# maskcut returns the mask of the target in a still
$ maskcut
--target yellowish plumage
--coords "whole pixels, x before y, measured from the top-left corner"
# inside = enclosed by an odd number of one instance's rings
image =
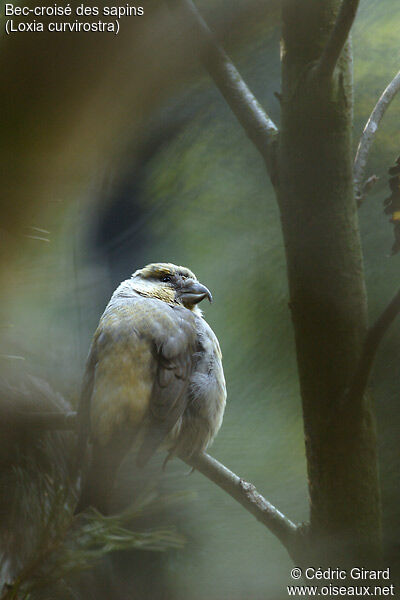
[[[205,449],[211,442],[221,425],[225,406],[226,392],[218,340],[202,316],[197,304],[205,297],[211,298],[210,292],[200,284],[190,270],[167,263],[151,264],[134,273],[131,279],[124,281],[114,293],[100,321],[94,337],[88,363],[80,412],[88,421],[93,448],[93,463],[78,509],[92,503],[105,510],[106,503],[104,498],[97,502],[96,495],[109,493],[119,462],[140,431],[142,441],[137,460],[141,464],[148,460],[159,445],[163,444],[170,452],[188,455]]]

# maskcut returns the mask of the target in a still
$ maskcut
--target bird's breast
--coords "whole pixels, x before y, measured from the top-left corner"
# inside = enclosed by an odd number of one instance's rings
[[[92,397],[91,420],[91,428],[94,436],[101,444],[106,444],[112,435],[121,425],[130,427],[134,430],[140,426],[148,410],[152,388],[156,370],[152,347],[148,340],[131,333],[130,338],[123,338],[107,346],[99,360],[96,368],[95,381]]]

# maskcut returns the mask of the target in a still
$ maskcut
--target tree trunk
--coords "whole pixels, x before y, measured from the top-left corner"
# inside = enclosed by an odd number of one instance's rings
[[[343,52],[332,79],[316,77],[315,65],[331,31],[340,2],[336,0],[283,0],[282,80],[282,124],[278,155],[278,194],[286,249],[291,309],[294,326],[303,408],[311,506],[310,531],[314,556],[318,556],[318,565],[362,565],[378,568],[381,546],[380,506],[374,419],[369,395],[350,406],[343,406],[343,395],[355,368],[366,332],[367,310],[362,258],[353,188],[351,131],[352,125],[352,102],[351,51],[349,43]]]

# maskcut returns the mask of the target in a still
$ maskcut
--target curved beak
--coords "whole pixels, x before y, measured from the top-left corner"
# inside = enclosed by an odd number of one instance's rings
[[[191,279],[187,279],[184,283],[180,292],[181,302],[186,306],[192,306],[200,302],[207,297],[211,304],[212,300],[212,296],[210,291],[205,286],[198,282]]]

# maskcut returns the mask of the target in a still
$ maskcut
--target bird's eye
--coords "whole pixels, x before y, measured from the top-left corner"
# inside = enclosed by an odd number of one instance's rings
[[[172,279],[171,276],[167,275],[168,276],[163,276],[161,279],[162,282],[171,282]]]

